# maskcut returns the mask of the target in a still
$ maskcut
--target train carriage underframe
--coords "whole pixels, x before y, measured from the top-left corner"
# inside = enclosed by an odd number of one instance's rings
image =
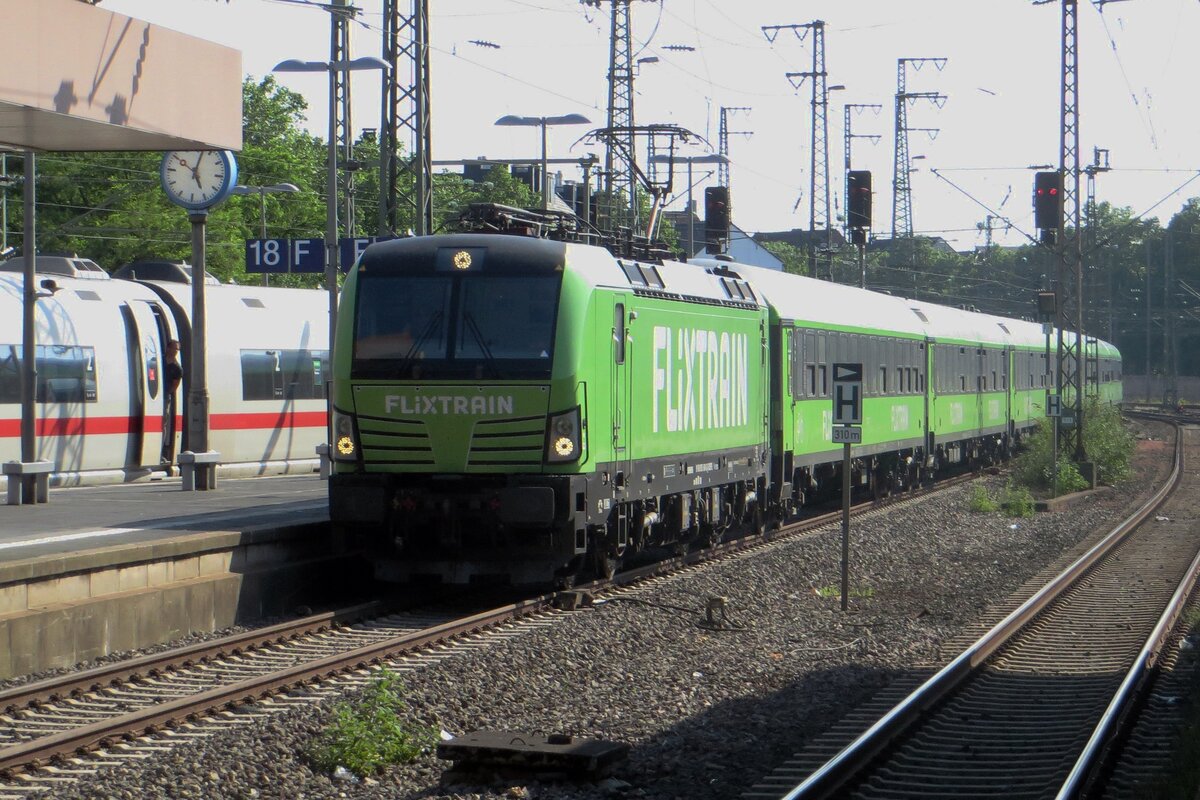
[[[760,448],[754,455],[723,461],[721,482],[685,489],[681,480],[660,479],[662,494],[650,490],[656,480],[625,483],[622,474],[602,470],[582,476],[478,476],[441,485],[429,479],[390,483],[384,529],[360,530],[357,538],[392,567],[377,564],[378,575],[387,579],[447,579],[452,563],[471,581],[499,580],[505,574],[514,582],[547,583],[565,587],[584,577],[609,577],[640,554],[675,555],[713,546],[734,534],[764,535],[803,509],[831,503],[842,490],[842,459],[797,464],[791,451],[769,462]],[[1005,460],[1020,440],[1020,429],[973,437],[852,457],[852,490],[878,500],[928,484],[936,474],[956,469],[979,469]],[[410,559],[426,571],[419,572],[396,566]],[[530,502],[541,511],[529,511]]]

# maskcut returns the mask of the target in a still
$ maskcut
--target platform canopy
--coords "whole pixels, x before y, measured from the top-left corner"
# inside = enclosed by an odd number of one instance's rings
[[[204,149],[242,149],[242,80],[240,51],[108,11],[78,0],[0,0],[5,45],[0,54],[0,148],[48,151],[82,151]]]

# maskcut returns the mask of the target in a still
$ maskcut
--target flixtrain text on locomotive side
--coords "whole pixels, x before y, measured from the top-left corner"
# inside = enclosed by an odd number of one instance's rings
[[[362,538],[373,551],[378,576],[396,581],[426,577],[455,583],[499,577],[518,582],[561,580],[588,568],[607,573],[622,556],[647,548],[712,542],[736,524],[757,529],[840,487],[841,447],[832,443],[831,363],[842,361],[865,365],[863,445],[855,448],[853,483],[882,492],[910,485],[947,464],[1003,455],[1044,412],[1050,373],[1043,329],[1033,323],[965,311],[717,260],[651,263],[615,257],[605,250],[581,244],[495,234],[456,234],[392,241],[370,247],[350,274],[342,295],[334,362],[334,468],[330,483],[331,519],[336,527]],[[1087,341],[1089,389],[1119,400],[1120,354],[1104,342]]]

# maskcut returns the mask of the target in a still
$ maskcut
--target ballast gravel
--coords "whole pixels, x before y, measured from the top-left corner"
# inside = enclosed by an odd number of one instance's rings
[[[1004,602],[1028,579],[1078,550],[1168,470],[1151,464],[1154,447],[1141,447],[1136,478],[1123,488],[1090,494],[1063,511],[1020,519],[968,510],[973,483],[854,520],[851,527],[851,600],[849,613],[840,610],[840,526],[680,577],[582,611],[564,613],[561,621],[403,675],[409,714],[457,736],[479,729],[537,733],[565,733],[629,744],[628,758],[597,783],[535,782],[502,777],[443,783],[446,763],[427,753],[416,761],[359,781],[314,771],[304,753],[329,717],[332,701],[280,712],[121,766],[105,768],[89,779],[53,790],[63,800],[174,798],[338,798],[492,800],[597,800],[628,797],[661,800],[724,800],[738,797],[818,734],[900,674],[954,656],[938,647]],[[709,598],[725,598],[725,624],[720,631],[701,626]],[[1005,486],[1003,475],[981,479],[994,494]]]

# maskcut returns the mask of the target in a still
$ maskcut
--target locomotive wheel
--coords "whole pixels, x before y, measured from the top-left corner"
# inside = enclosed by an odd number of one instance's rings
[[[593,561],[593,569],[596,577],[605,580],[609,580],[614,576],[620,565],[620,558],[614,553],[607,548],[603,548],[594,552]]]
[[[888,498],[892,494],[893,479],[891,471],[886,471],[878,469],[872,472],[871,482],[872,500],[879,501]]]

